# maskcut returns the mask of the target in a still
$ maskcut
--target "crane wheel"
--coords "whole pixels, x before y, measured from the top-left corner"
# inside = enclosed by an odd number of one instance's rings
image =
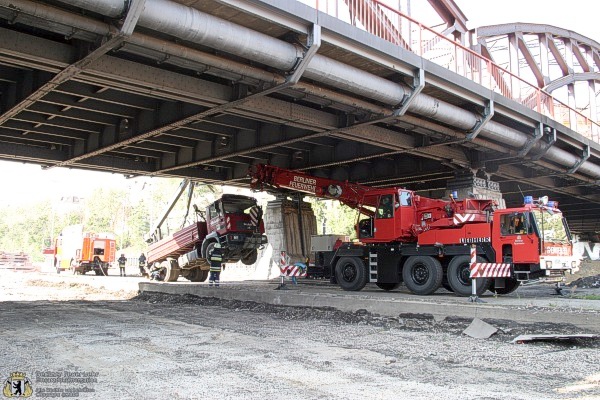
[[[447,271],[447,277],[448,283],[456,295],[466,297],[472,295],[472,285],[470,275],[470,268],[471,258],[467,255],[463,255],[459,256],[455,256],[449,263]],[[478,296],[482,295],[489,287],[491,280],[487,278],[478,278],[476,281],[476,292]],[[477,262],[487,262],[484,258],[477,256]]]
[[[336,264],[335,271],[337,282],[342,289],[348,291],[359,291],[366,285],[368,277],[367,269],[364,263],[360,258],[354,257],[341,257]]]
[[[428,295],[433,293],[441,286],[443,278],[443,270],[442,266],[438,260],[432,257],[426,256],[411,256],[405,261],[402,271],[403,280],[408,289],[413,293],[419,295]]]

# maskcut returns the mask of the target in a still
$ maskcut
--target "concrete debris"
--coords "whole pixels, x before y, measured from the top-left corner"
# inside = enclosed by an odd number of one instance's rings
[[[496,333],[498,329],[491,325],[475,317],[472,322],[462,333],[477,339],[486,339],[490,337]]]
[[[596,339],[600,338],[600,335],[596,334],[546,334],[532,335],[527,334],[523,335],[519,335],[514,340],[513,338],[512,343],[517,343],[521,344],[526,342],[537,341],[560,341],[578,339]]]

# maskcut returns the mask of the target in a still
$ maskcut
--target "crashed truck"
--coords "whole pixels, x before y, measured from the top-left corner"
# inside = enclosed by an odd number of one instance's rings
[[[563,281],[565,274],[579,269],[580,259],[574,256],[570,230],[556,203],[544,196],[538,199],[526,196],[523,206],[498,210],[491,199],[459,199],[452,195],[448,200],[427,198],[407,189],[398,187],[373,187],[342,181],[332,180],[274,166],[257,164],[250,171],[252,189],[259,191],[304,193],[320,198],[335,199],[359,212],[356,227],[357,241],[338,240],[327,248],[315,249],[315,267],[346,291],[360,291],[369,281],[386,291],[396,289],[402,282],[413,294],[430,295],[442,286],[458,295],[467,296],[471,294],[470,266],[471,262],[470,249],[475,244],[478,263],[501,263],[510,265],[510,276],[492,278],[478,278],[476,284],[478,296],[488,289],[501,295],[513,292],[520,284],[534,282],[559,283]]]
[[[263,213],[255,198],[236,194],[224,194],[217,200],[209,205],[202,211],[193,205],[195,223],[185,225],[172,234],[163,236],[161,228],[177,202],[187,187],[187,209],[186,220],[189,213],[195,182],[184,179],[164,212],[147,236],[146,240],[149,245],[147,252],[148,271],[159,268],[164,269],[164,281],[169,282],[176,281],[180,275],[193,282],[204,282],[208,277],[210,265],[207,259],[216,243],[221,243],[224,263],[235,263],[240,261],[244,264],[251,265],[256,262],[259,250],[267,244],[267,239],[262,218]]]

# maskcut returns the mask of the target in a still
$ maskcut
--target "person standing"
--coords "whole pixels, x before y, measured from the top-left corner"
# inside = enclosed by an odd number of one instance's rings
[[[139,265],[140,275],[143,276],[147,275],[146,270],[145,272],[146,261],[146,257],[143,252],[139,258]]]
[[[125,277],[125,267],[127,260],[124,254],[121,254],[120,258],[117,260],[119,265],[120,272],[120,276]]]
[[[209,286],[213,286],[213,283],[217,288],[219,285],[220,275],[222,268],[222,259],[223,261],[221,244],[217,242],[214,246],[212,250],[209,255],[210,265],[210,269]]]

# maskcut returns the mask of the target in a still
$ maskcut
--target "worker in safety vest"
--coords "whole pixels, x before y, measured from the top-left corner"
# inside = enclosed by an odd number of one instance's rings
[[[120,271],[120,276],[125,277],[125,267],[127,260],[124,254],[121,254],[120,258],[117,260],[118,262],[119,267]]]
[[[209,286],[213,286],[213,283],[217,288],[219,285],[220,274],[222,270],[222,262],[223,260],[221,244],[217,242],[214,246],[212,250],[209,254],[210,267]]]
[[[139,258],[139,265],[140,275],[143,276],[147,275],[146,270],[145,272],[146,262],[146,257],[143,252]]]

